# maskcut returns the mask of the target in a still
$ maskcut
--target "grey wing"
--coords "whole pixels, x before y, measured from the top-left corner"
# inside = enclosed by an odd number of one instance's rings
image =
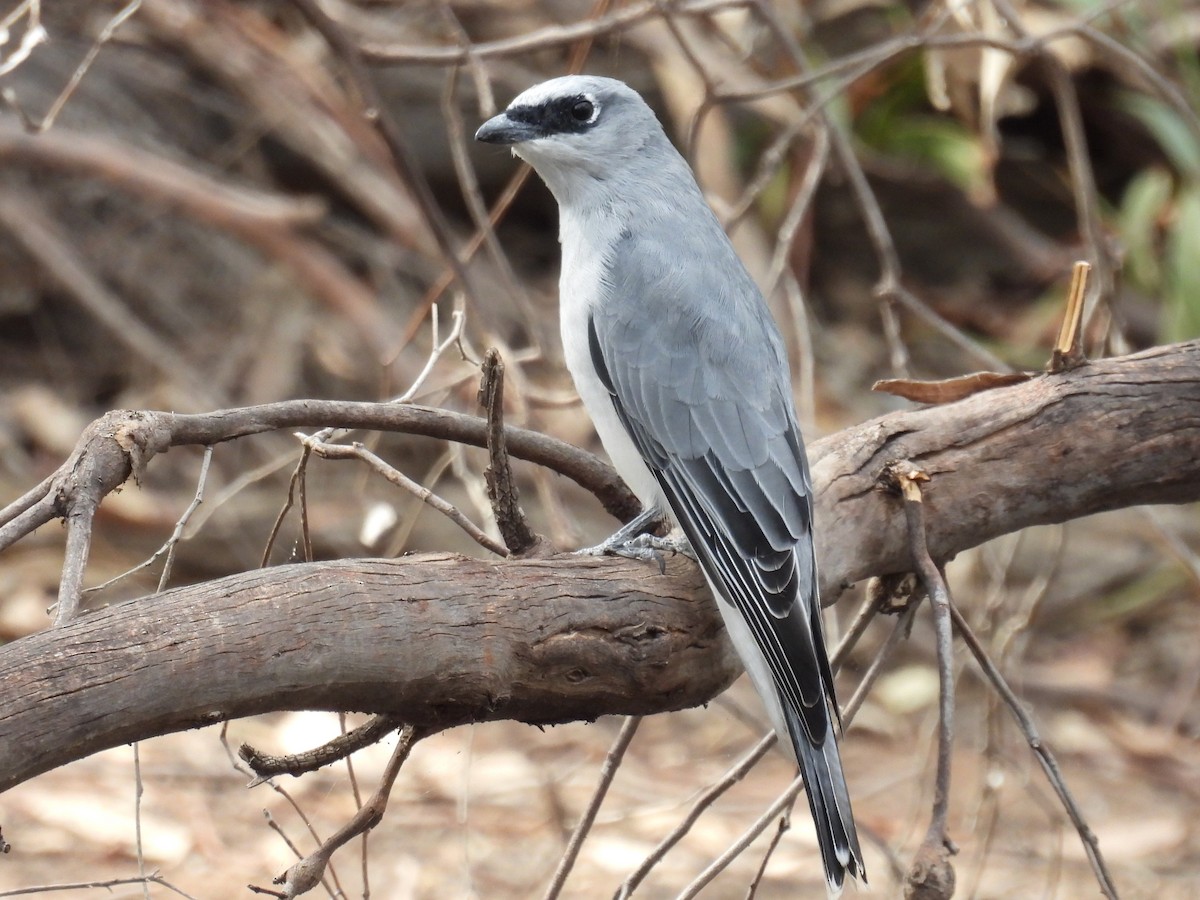
[[[637,261],[626,257],[621,265],[626,283],[616,275],[611,297],[639,297],[636,304],[609,302],[594,310],[589,323],[589,347],[596,370],[611,395],[618,415],[659,484],[707,576],[745,620],[765,656],[782,699],[799,717],[810,746],[820,746],[829,731],[827,700],[837,709],[822,633],[813,553],[811,486],[804,451],[795,421],[782,346],[761,297],[743,269],[706,274],[705,283],[731,285],[742,293],[715,297],[711,304],[681,295],[681,273],[667,265],[655,270],[628,267]],[[647,312],[651,297],[666,302],[649,329]]]

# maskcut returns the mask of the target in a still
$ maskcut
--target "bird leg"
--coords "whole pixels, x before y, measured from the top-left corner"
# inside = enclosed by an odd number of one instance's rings
[[[600,544],[576,551],[577,555],[615,555],[638,560],[657,562],[661,571],[665,571],[665,554],[681,553],[694,561],[696,557],[689,542],[683,537],[660,537],[648,532],[663,519],[658,509],[648,508]]]

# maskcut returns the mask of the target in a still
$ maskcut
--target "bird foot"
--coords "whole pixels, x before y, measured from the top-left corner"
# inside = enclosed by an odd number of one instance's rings
[[[642,514],[636,519],[596,546],[579,550],[575,554],[593,556],[614,555],[641,561],[655,561],[661,573],[665,573],[666,555],[683,554],[694,561],[696,557],[690,544],[685,538],[661,537],[644,532],[645,527],[657,521],[657,512],[648,512]]]

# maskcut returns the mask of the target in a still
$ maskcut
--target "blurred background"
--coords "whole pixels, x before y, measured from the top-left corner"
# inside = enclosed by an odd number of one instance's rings
[[[479,358],[495,345],[507,363],[506,420],[599,450],[563,368],[558,340],[556,211],[547,190],[504,150],[472,144],[473,129],[530,84],[573,70],[618,76],[642,91],[684,153],[770,302],[790,345],[804,432],[818,437],[905,404],[869,389],[881,377],[941,378],[982,369],[1041,369],[1050,354],[1074,260],[1094,262],[1085,345],[1094,357],[1200,336],[1200,5],[1172,2],[913,2],[750,0],[414,0],[5,2],[0,48],[0,506],[55,470],[90,420],[116,407],[203,411],[303,397],[380,400],[403,394],[459,322],[462,334],[420,382],[415,401],[475,413]],[[1194,506],[1131,510],[1009,536],[959,556],[949,567],[952,590],[1051,743],[1125,898],[1190,898],[1200,891],[1200,519]],[[383,825],[333,858],[343,895],[386,898],[531,898],[542,894],[621,722],[539,729],[503,723],[454,730],[421,743],[400,775]],[[194,898],[248,896],[296,858],[282,836],[308,851],[354,813],[356,791],[344,766],[247,792],[214,728],[142,743],[142,863]],[[1008,716],[962,656],[951,821],[961,898],[1097,896],[1079,839]],[[609,897],[694,803],[766,730],[754,693],[742,682],[710,706],[643,722],[562,896]],[[849,729],[843,752],[876,896],[893,897],[928,823],[938,691],[928,616],[923,610]],[[0,891],[137,876],[133,754],[121,747],[41,777],[0,797],[0,823],[14,850],[0,860]],[[259,567],[300,453],[292,435],[274,434],[218,446],[175,562],[172,585]],[[353,463],[313,460],[306,477],[314,556],[391,556],[418,549],[484,553],[450,522]],[[97,586],[139,564],[163,544],[197,491],[201,450],[175,449],[101,507],[87,582]],[[790,764],[772,752],[705,814],[634,895],[673,898],[755,821],[791,779]],[[824,897],[817,851],[804,803],[756,882],[775,824],[705,889],[706,897]],[[53,523],[0,555],[0,641],[45,628],[60,576],[64,530]],[[392,464],[491,529],[479,453],[428,439],[384,434],[369,441]],[[597,542],[617,524],[575,484],[518,462],[523,504],[534,527],[564,549]],[[336,714],[272,715],[229,724],[229,738],[277,752],[305,750],[339,733]],[[840,675],[845,701],[893,625],[875,622]],[[160,570],[154,565],[87,596],[93,606],[153,592]],[[304,558],[295,511],[285,516],[268,564]],[[389,745],[354,757],[360,791],[372,792]],[[858,605],[859,585],[828,612],[834,633]],[[399,159],[365,110],[385,118],[409,151]],[[331,39],[358,47],[371,88]],[[123,884],[112,894],[143,897],[143,886]],[[314,7],[336,24],[322,34]]]

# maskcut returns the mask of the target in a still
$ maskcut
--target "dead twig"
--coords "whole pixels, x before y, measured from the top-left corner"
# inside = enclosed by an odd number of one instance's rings
[[[538,538],[529,527],[519,503],[519,492],[514,479],[504,438],[503,404],[504,400],[504,365],[497,350],[493,347],[486,354],[478,397],[479,402],[486,410],[488,425],[487,439],[489,463],[484,472],[488,495],[496,522],[508,551],[514,555],[521,555],[537,544]]]
[[[0,898],[26,896],[37,894],[71,891],[103,889],[111,890],[116,887],[155,884],[189,900],[198,900],[168,881],[157,871],[146,875],[87,882],[64,883],[41,885],[35,887],[0,891]]]
[[[15,49],[4,59],[0,59],[0,75],[4,75],[14,70],[27,61],[36,47],[48,41],[49,37],[41,21],[41,0],[23,0],[0,21],[0,30],[5,35],[5,44],[9,38],[10,29],[21,19],[27,19],[20,41]]]
[[[274,792],[281,796],[297,815],[314,841],[320,844],[320,838],[306,813],[293,796],[284,788],[269,778],[266,782]],[[228,722],[223,722],[219,732],[219,741],[233,770],[253,780],[253,773],[243,765],[228,741]],[[276,833],[297,859],[302,859],[304,855],[267,808],[263,808],[262,813],[268,827]],[[344,897],[335,869],[330,865],[330,874],[337,887],[337,894],[327,878],[322,880],[322,884],[331,898]],[[246,885],[252,892],[281,897],[281,893],[265,888],[257,888],[253,885]]]
[[[183,531],[202,502],[208,474],[213,454],[213,446],[205,446],[196,488],[191,502],[177,521],[175,527],[166,542],[149,557],[137,565],[98,585],[84,589],[83,594],[99,592],[128,577],[150,566],[160,557],[166,554],[166,558],[156,591],[164,590],[171,574],[176,549],[183,536]]]
[[[629,746],[642,720],[642,716],[628,716],[625,720],[604,761],[597,786],[570,839],[549,886],[543,896],[543,900],[555,900],[559,897],[604,799]]]
[[[308,892],[318,885],[333,853],[351,839],[374,828],[382,819],[395,781],[403,764],[407,759],[416,743],[428,735],[429,731],[409,725],[403,728],[398,742],[386,767],[378,789],[348,822],[316,850],[290,868],[272,882],[282,886],[283,896],[289,900]]]
[[[802,776],[797,776],[787,790],[777,798],[765,812],[749,827],[721,854],[716,858],[691,882],[678,895],[676,900],[693,900],[777,818],[786,815],[794,804],[804,786]]]
[[[627,900],[650,872],[691,829],[705,811],[710,808],[720,796],[743,779],[777,742],[777,735],[772,731],[760,739],[757,744],[718,780],[707,787],[693,803],[687,814],[656,846],[635,871],[624,880],[615,895],[615,900]]]
[[[950,596],[943,574],[930,556],[925,536],[926,532],[924,505],[920,483],[930,480],[926,473],[908,463],[897,463],[890,467],[902,495],[913,566],[930,600],[934,618],[939,686],[938,750],[933,805],[929,827],[905,879],[905,897],[909,900],[948,900],[954,893],[956,877],[950,858],[958,850],[946,834],[951,772],[955,704],[954,699],[953,646],[950,618]]]
[[[468,63],[472,57],[479,60],[521,55],[576,42],[593,40],[616,31],[625,30],[662,13],[662,4],[656,0],[621,8],[609,14],[569,24],[549,26],[508,38],[462,46],[435,47],[400,45],[364,40],[358,46],[363,57],[381,65],[413,65],[442,66]],[[702,16],[723,10],[750,6],[750,0],[693,0],[673,5],[676,14]]]
[[[1086,296],[1088,277],[1091,267],[1086,261],[1077,261],[1074,265],[1062,324],[1047,369],[1051,373],[1058,373],[1087,361],[1082,347],[1083,333],[1084,301]]]
[[[287,496],[273,523],[263,550],[260,566],[265,568],[269,563],[273,549],[288,512],[297,503],[297,495],[303,492],[303,484],[306,478],[307,466],[313,450],[308,444],[304,444],[301,455],[290,477]],[[311,546],[308,551],[311,556]]]
[[[0,92],[0,96],[17,114],[25,128],[32,133],[40,134],[50,129],[61,111],[94,63],[104,45],[111,41],[120,27],[141,8],[142,0],[132,0],[115,13],[102,29],[60,93],[54,100],[45,116],[39,121],[35,122],[18,102],[15,92],[9,87]],[[23,37],[20,50],[32,49],[33,42],[40,43],[47,39],[45,32],[32,18]],[[7,74],[19,61],[17,53],[0,67],[0,75]]]
[[[358,442],[347,445],[315,442],[311,439],[301,436],[305,446],[324,459],[335,460],[357,459],[367,464],[371,469],[394,485],[411,493],[458,525],[475,543],[504,558],[510,554],[504,545],[494,540],[453,505],[427,488],[415,482]]]
[[[1100,850],[1098,840],[1085,819],[1066,783],[1053,753],[1042,739],[1033,720],[995,665],[965,619],[955,606],[951,605],[950,612],[954,626],[976,660],[985,677],[994,687],[1009,710],[1051,784],[1070,820],[1078,833],[1102,893],[1110,900],[1117,900],[1118,894]]]
[[[765,851],[760,865],[747,890],[746,900],[753,900],[763,877],[771,857],[778,846],[783,836],[790,829],[790,811],[780,817],[778,826]]]
[[[266,754],[246,743],[240,744],[237,754],[253,771],[257,777],[248,785],[253,787],[274,776],[284,774],[298,776],[349,757],[352,753],[377,742],[388,734],[403,727],[403,722],[396,717],[385,715],[376,715],[363,725],[349,732],[344,733],[315,749],[297,754],[277,755]]]

